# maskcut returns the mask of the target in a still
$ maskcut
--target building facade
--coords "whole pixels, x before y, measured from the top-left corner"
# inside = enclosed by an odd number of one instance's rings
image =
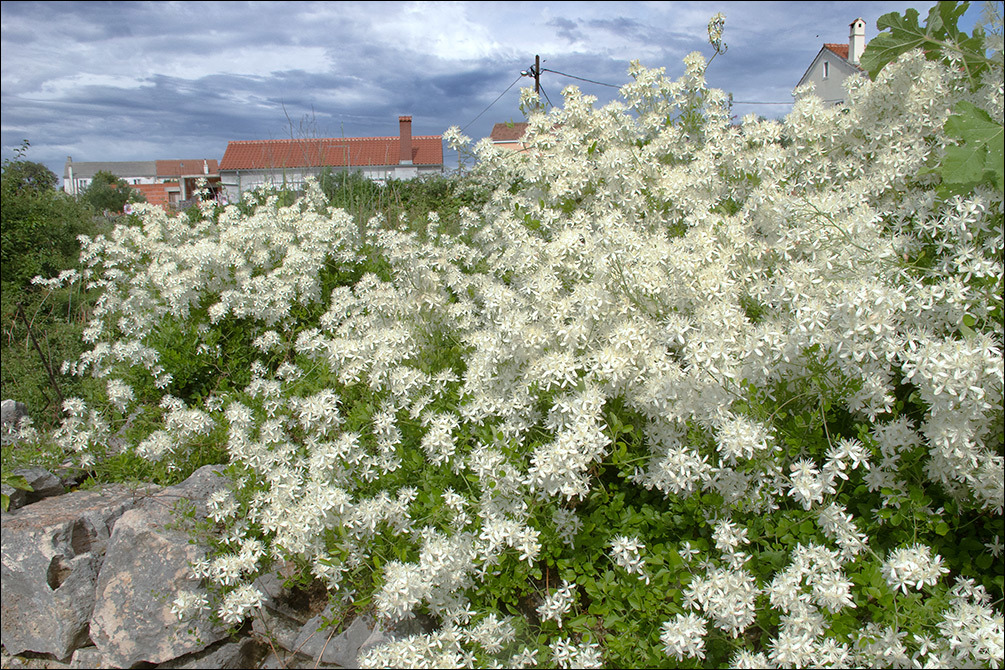
[[[131,187],[144,194],[148,202],[170,208],[182,206],[191,201],[197,190],[199,180],[205,180],[210,192],[217,195],[220,180],[218,160],[205,158],[144,161],[94,162],[74,162],[69,155],[64,168],[63,190],[72,195],[78,195],[87,189],[96,174],[100,171],[108,172],[123,180]]]
[[[357,171],[366,177],[379,182],[395,179],[407,179],[426,174],[441,174],[444,170],[442,136],[412,136],[412,117],[402,115],[399,119],[399,133],[396,137],[329,138],[276,140],[230,141],[220,165],[221,185],[230,201],[238,200],[243,192],[267,185],[299,190],[308,176],[316,177],[326,168],[336,171]]]
[[[863,72],[859,62],[866,45],[865,36],[865,20],[858,18],[849,25],[849,42],[845,44],[831,43],[824,43],[820,50],[798,83],[797,88],[813,82],[815,94],[825,102],[839,104],[844,101],[845,93],[843,82],[849,77]]]

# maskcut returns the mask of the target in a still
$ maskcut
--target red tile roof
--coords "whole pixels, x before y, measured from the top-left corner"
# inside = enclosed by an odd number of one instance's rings
[[[174,177],[198,175],[204,174],[204,163],[208,166],[209,174],[214,175],[218,174],[218,161],[215,159],[200,159],[156,160],[156,166],[157,176],[162,177]]]
[[[529,124],[524,121],[519,123],[495,123],[489,137],[495,142],[512,142],[519,141],[523,136]]]
[[[849,53],[849,44],[825,43],[822,45],[842,58],[848,61]]]
[[[398,164],[399,150],[399,137],[369,137],[365,138],[323,138],[308,140],[270,140],[230,141],[219,167],[220,170],[238,170],[332,166],[339,167],[393,166]],[[443,165],[442,136],[412,136],[412,165]]]

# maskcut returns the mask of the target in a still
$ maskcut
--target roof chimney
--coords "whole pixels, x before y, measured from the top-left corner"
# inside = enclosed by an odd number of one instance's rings
[[[848,61],[855,65],[858,65],[862,54],[866,46],[865,39],[865,22],[862,18],[858,18],[850,24],[849,45],[849,50]]]
[[[412,165],[412,149],[411,116],[399,116],[400,137],[399,144],[400,148],[399,159],[399,164]]]

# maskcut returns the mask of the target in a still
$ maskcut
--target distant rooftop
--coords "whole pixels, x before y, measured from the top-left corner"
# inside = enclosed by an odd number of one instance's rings
[[[491,132],[490,139],[494,142],[512,142],[519,141],[523,136],[529,124],[524,121],[519,123],[495,123]]]
[[[363,167],[397,165],[400,157],[399,137],[364,137],[360,138],[324,138],[300,140],[258,140],[229,142],[219,169],[228,171],[239,170],[311,167]],[[412,136],[412,165],[443,165],[442,136]]]

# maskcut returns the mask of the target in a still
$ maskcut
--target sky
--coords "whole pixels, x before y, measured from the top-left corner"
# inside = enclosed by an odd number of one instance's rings
[[[539,54],[542,60],[541,86],[549,101],[561,105],[561,90],[572,83],[596,98],[598,107],[617,98],[631,60],[681,76],[684,56],[695,50],[711,56],[706,25],[716,11],[726,15],[724,40],[729,50],[714,60],[706,74],[711,86],[733,93],[738,118],[750,112],[778,118],[789,112],[792,90],[825,42],[847,43],[850,22],[861,16],[866,22],[866,40],[876,36],[876,20],[885,13],[915,7],[924,18],[933,2],[197,2],[6,2],[2,2],[0,117],[2,157],[10,159],[25,138],[31,143],[25,158],[44,164],[61,178],[67,155],[75,161],[118,161],[223,157],[228,141],[328,137],[397,136],[399,115],[411,115],[413,135],[439,135],[455,124],[474,140],[488,135],[494,123],[524,120],[518,106],[520,87],[533,87],[533,79],[521,76]],[[975,2],[960,25],[969,31],[981,13]],[[445,149],[447,167],[456,167],[457,154]]]

